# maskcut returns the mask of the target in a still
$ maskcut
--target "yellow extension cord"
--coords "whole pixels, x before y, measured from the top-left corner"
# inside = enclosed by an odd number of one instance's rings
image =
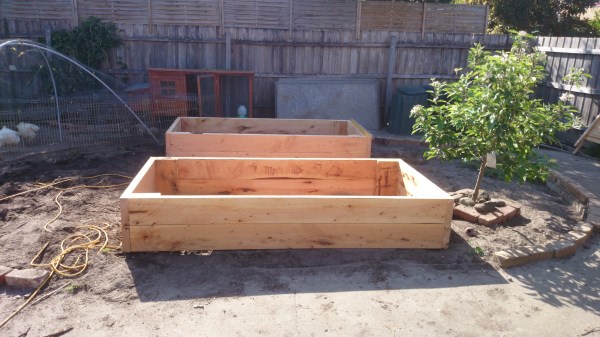
[[[36,267],[46,267],[50,269],[50,273],[42,283],[15,312],[0,323],[1,328],[31,302],[40,291],[50,280],[55,273],[64,277],[75,277],[81,275],[87,268],[89,264],[89,250],[98,249],[98,254],[107,248],[116,249],[120,248],[120,245],[116,246],[109,245],[109,238],[106,230],[111,225],[105,222],[102,226],[88,225],[78,227],[84,231],[70,235],[61,241],[60,246],[60,252],[56,255],[47,263],[40,263],[36,262],[45,251],[50,243],[46,243],[30,262],[30,265]],[[21,195],[47,188],[54,188],[60,190],[53,201],[57,204],[59,210],[56,216],[44,225],[44,230],[49,231],[48,226],[59,218],[62,213],[63,208],[60,203],[59,198],[64,191],[81,188],[109,188],[127,185],[129,182],[125,183],[110,185],[80,185],[63,188],[57,186],[61,184],[74,181],[78,179],[90,179],[111,176],[127,179],[133,179],[130,177],[118,174],[103,174],[99,175],[86,177],[65,178],[57,179],[50,183],[36,183],[39,187],[9,196],[0,199],[2,201]],[[65,261],[71,256],[74,261],[70,263]]]

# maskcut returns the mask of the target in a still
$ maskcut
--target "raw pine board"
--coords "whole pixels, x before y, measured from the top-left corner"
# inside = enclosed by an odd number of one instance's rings
[[[353,159],[290,159],[198,158],[151,158],[121,197],[122,209],[122,236],[124,251],[165,251],[221,249],[348,248],[446,248],[448,244],[453,203],[449,196],[401,160]]]
[[[202,117],[177,118],[172,126],[166,131],[166,156],[187,157],[284,157],[289,158],[302,157],[325,158],[366,158],[370,157],[372,135],[354,121],[336,120],[306,120],[254,118],[250,119]]]

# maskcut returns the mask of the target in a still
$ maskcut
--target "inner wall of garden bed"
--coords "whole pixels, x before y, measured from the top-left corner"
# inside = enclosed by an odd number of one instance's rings
[[[473,263],[493,264],[491,253],[500,250],[527,245],[542,244],[559,238],[577,224],[575,213],[559,196],[541,183],[525,183],[507,182],[485,177],[482,186],[493,197],[521,204],[521,214],[505,223],[489,227],[481,226],[458,220],[452,220],[452,232],[449,250],[424,250],[409,251],[393,249],[351,250],[324,249],[310,252],[306,250],[282,252],[272,251],[216,252],[218,256],[246,254],[244,259],[272,254],[289,254],[293,255],[320,254],[342,260],[349,258],[368,255],[377,260],[398,255],[426,263],[433,263],[443,260],[467,266]],[[59,190],[51,188],[40,189],[0,202],[0,248],[1,264],[14,268],[24,268],[46,242],[56,243],[75,231],[78,225],[110,223],[107,231],[112,242],[120,240],[120,212],[119,197],[126,186],[116,188],[98,189],[81,188],[63,191],[59,199],[62,209],[59,217],[47,227],[52,231],[44,231],[44,227],[59,211],[55,198]],[[41,187],[37,182],[50,182],[58,178],[116,173],[134,177],[150,156],[164,156],[164,149],[157,147],[138,147],[134,149],[108,149],[101,153],[86,154],[71,152],[45,157],[30,158],[26,161],[10,162],[0,169],[0,196],[7,196]],[[443,190],[448,192],[474,186],[477,171],[458,162],[427,161],[422,156],[427,147],[413,143],[387,141],[378,139],[373,141],[372,158],[401,158]],[[96,274],[110,270],[111,277],[132,277],[121,275],[124,269],[133,267],[123,264],[119,267],[113,265],[119,257],[108,254],[100,254],[89,258],[94,266],[88,273]],[[106,185],[122,183],[123,179],[112,177],[102,177],[89,183]],[[466,236],[465,231],[467,227],[475,227],[476,237]],[[105,287],[115,288],[107,277]]]

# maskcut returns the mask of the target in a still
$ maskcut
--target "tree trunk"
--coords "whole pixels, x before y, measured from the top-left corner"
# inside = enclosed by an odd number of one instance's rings
[[[475,187],[473,191],[472,200],[476,202],[479,195],[480,186],[483,179],[484,173],[486,168],[487,160],[487,156],[483,156],[476,183]]]

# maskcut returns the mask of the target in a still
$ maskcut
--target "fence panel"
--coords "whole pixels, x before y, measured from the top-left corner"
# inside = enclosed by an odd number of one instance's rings
[[[226,0],[17,0],[3,0],[2,10],[0,18],[9,22],[56,20],[63,20],[75,25],[91,15],[120,24],[145,24],[149,33],[153,32],[154,25],[180,25],[214,27],[220,27],[222,33],[225,28],[262,28],[288,30],[342,30],[355,31],[357,37],[361,36],[361,30],[379,30],[415,32],[484,33],[487,25],[487,6],[479,6],[379,1],[335,0],[322,1],[318,0],[250,0],[246,1]],[[23,34],[21,27],[8,25],[10,27],[0,26],[1,36]]]
[[[547,56],[547,63],[546,68],[549,74],[548,78],[543,82],[540,91],[540,96],[551,102],[556,102],[558,97],[570,89],[575,96],[575,100],[570,103],[576,106],[581,113],[581,118],[583,126],[589,126],[600,113],[600,38],[558,37],[539,37],[537,41],[539,50],[545,52]],[[586,78],[580,87],[571,88],[565,84],[563,79],[569,72],[571,68],[583,68],[585,72],[591,74],[592,78]]]

